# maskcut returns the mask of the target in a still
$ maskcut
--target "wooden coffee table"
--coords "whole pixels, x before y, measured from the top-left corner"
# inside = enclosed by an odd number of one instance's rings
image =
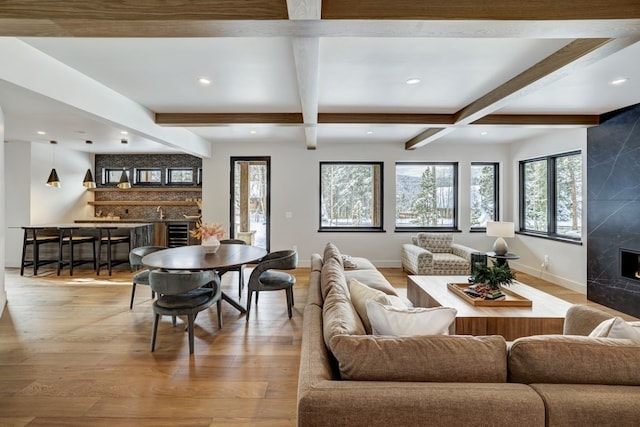
[[[407,298],[417,307],[431,307],[444,306],[456,308],[458,312],[451,332],[461,335],[502,335],[505,339],[510,341],[520,337],[526,336],[548,334],[562,334],[565,316],[568,309],[572,304],[563,300],[519,282],[515,282],[507,288],[532,301],[532,307],[483,307],[475,306],[464,300],[447,288],[447,283],[467,283],[468,276],[408,276],[407,287]]]

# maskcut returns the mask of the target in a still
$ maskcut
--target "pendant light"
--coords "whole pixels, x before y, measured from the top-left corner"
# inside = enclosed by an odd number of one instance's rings
[[[57,174],[55,167],[55,144],[57,144],[57,141],[51,140],[50,143],[54,146],[53,149],[53,166],[54,166],[51,171],[47,181],[46,184],[48,186],[59,188],[61,187],[61,183]]]
[[[83,186],[87,188],[96,188],[96,184],[91,171],[91,168],[88,168],[83,181]],[[92,141],[86,139],[85,143],[90,145],[91,143],[92,145]]]
[[[126,169],[127,168],[123,168],[123,171],[118,184],[117,185],[118,188],[123,189],[130,189],[131,187],[130,181],[129,181]],[[121,139],[121,144],[126,144],[129,142],[125,139]]]

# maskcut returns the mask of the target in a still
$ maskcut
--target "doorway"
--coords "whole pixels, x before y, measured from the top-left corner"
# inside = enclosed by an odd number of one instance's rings
[[[266,157],[231,157],[231,187],[230,210],[231,238],[241,239],[252,245],[258,246],[270,252],[270,157]]]

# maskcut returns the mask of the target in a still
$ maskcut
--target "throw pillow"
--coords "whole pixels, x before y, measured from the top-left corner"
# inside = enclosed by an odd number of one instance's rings
[[[599,337],[623,339],[640,340],[640,328],[635,327],[631,324],[627,323],[620,317],[614,317],[600,323],[589,335],[589,337]]]
[[[352,257],[349,255],[341,255],[343,263],[344,269],[357,269],[358,267],[357,263],[354,262]]]
[[[362,283],[355,279],[351,279],[348,284],[351,302],[361,319],[367,334],[372,334],[371,324],[368,317],[366,303],[369,301],[375,301],[385,305],[398,305],[398,302],[403,305],[399,306],[406,308],[400,298],[394,297],[398,300],[391,300],[392,297],[376,289],[374,289]]]
[[[368,301],[366,305],[373,335],[413,336],[422,335],[448,335],[449,328],[455,318],[457,311],[455,308],[447,307],[423,308],[414,308],[400,309],[396,307],[381,304],[375,301]]]

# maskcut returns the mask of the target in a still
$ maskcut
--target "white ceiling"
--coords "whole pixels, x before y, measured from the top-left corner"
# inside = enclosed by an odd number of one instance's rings
[[[484,23],[471,23],[475,28],[459,36],[423,37],[423,26],[412,36],[317,36],[317,51],[311,50],[312,61],[303,62],[295,54],[297,36],[254,36],[169,38],[23,37],[25,51],[31,48],[68,66],[70,82],[82,75],[91,79],[96,89],[113,90],[149,113],[295,113],[313,113],[390,114],[454,114],[574,41],[570,31],[553,36],[503,36],[497,31],[495,36],[469,37],[474,33],[482,33]],[[154,137],[131,123],[116,123],[113,118],[80,108],[63,97],[51,95],[40,89],[41,79],[53,87],[57,81],[46,82],[48,73],[46,69],[29,69],[30,78],[26,80],[3,78],[0,69],[0,105],[5,113],[5,140],[46,142],[53,139],[70,148],[94,152],[180,152],[180,137]],[[568,72],[563,76],[511,97],[490,114],[577,114],[598,115],[640,102],[640,43],[634,41],[630,46]],[[306,125],[317,129],[317,150],[325,144],[346,143],[396,144],[401,146],[427,129],[444,125],[378,123],[322,123],[316,126],[305,117]],[[307,144],[304,124],[232,123],[213,126],[183,126],[183,130],[209,141],[213,148],[219,142],[274,141]],[[523,140],[554,129],[549,127],[463,124],[431,143],[499,143]],[[629,78],[625,85],[615,86],[608,83],[619,76]],[[205,88],[197,82],[200,77],[207,77],[213,82]],[[422,80],[418,85],[406,85],[405,80],[416,77]],[[124,137],[130,141],[126,148],[119,141]],[[305,84],[317,85],[317,98],[312,98],[316,88]],[[95,141],[92,145],[83,144],[85,140]],[[90,99],[94,93],[81,94]]]

